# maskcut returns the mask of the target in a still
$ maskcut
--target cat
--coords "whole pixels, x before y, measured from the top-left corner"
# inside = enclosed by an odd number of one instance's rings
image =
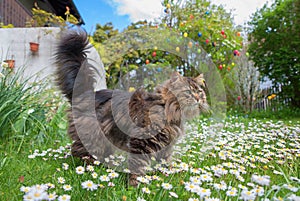
[[[190,119],[197,116],[201,113],[209,111],[209,106],[206,95],[206,85],[202,74],[194,78],[181,76],[178,72],[172,73],[169,79],[157,86],[154,92],[148,92],[141,88],[133,92],[129,92],[117,90],[105,89],[93,92],[93,86],[94,79],[90,69],[94,67],[89,64],[86,54],[90,47],[87,35],[84,30],[69,30],[63,34],[57,47],[55,56],[56,72],[56,82],[62,92],[69,101],[73,109],[69,113],[69,124],[68,133],[73,141],[71,148],[71,152],[73,156],[82,158],[87,157],[91,158],[95,157],[101,161],[106,157],[114,153],[113,149],[117,148],[128,153],[129,183],[132,186],[138,186],[137,176],[145,174],[145,167],[149,166],[151,158],[155,157],[157,161],[163,160],[167,161],[171,160],[173,146],[176,142],[184,133],[183,123],[186,119]],[[82,70],[82,80],[86,80],[83,85],[87,85],[87,89],[77,90],[75,84],[78,74]],[[87,97],[85,93],[89,91],[89,94],[94,98],[94,102],[80,105],[84,101],[81,97]],[[76,111],[86,110],[84,105],[92,108],[95,112],[95,119],[86,112],[81,113]],[[83,131],[79,135],[79,130],[83,127]],[[76,89],[77,97],[73,97]]]

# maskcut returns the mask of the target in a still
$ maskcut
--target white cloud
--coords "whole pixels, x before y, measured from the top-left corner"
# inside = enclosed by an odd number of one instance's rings
[[[114,7],[116,7],[117,13],[119,15],[128,15],[131,21],[134,22],[145,19],[149,21],[160,17],[163,12],[164,8],[161,3],[161,0],[105,0],[109,3]],[[250,15],[255,12],[257,8],[261,8],[268,0],[211,0],[211,2],[217,5],[224,5],[226,9],[233,9],[234,21],[238,24],[242,25],[246,21],[250,19]]]
[[[262,7],[267,1],[268,0],[211,0],[211,2],[217,5],[224,5],[225,9],[234,9],[233,14],[235,23],[241,25],[243,25],[243,23],[249,20],[252,13],[254,13],[257,9]]]
[[[146,20],[150,21],[160,17],[163,12],[163,7],[161,3],[161,0],[108,0],[108,2],[117,8],[117,14],[120,15],[128,15],[130,19],[132,22],[136,22],[140,20]]]

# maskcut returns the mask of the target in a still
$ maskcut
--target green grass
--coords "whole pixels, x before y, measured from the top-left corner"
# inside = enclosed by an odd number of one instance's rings
[[[212,182],[203,181],[201,187],[211,190],[211,196],[223,200],[238,200],[239,196],[231,197],[225,195],[226,190],[216,190],[213,185],[223,181],[227,184],[237,188],[237,195],[241,192],[240,185],[253,189],[256,183],[251,180],[253,174],[270,176],[270,185],[263,187],[265,195],[255,199],[259,200],[266,195],[269,199],[278,198],[286,198],[292,194],[299,195],[299,191],[293,192],[282,185],[292,185],[300,189],[300,182],[292,181],[291,177],[300,178],[299,156],[299,130],[299,122],[291,122],[288,126],[281,122],[269,120],[260,120],[238,117],[229,117],[220,133],[212,137],[205,135],[205,131],[210,125],[211,120],[196,120],[189,125],[187,137],[177,147],[175,153],[176,157],[171,168],[167,167],[170,172],[167,174],[162,172],[163,169],[147,174],[159,176],[160,180],[154,180],[147,184],[140,184],[138,188],[127,187],[127,174],[120,172],[118,178],[110,179],[114,186],[109,188],[108,183],[99,181],[100,176],[109,174],[104,166],[94,164],[94,171],[99,175],[96,179],[91,176],[91,172],[86,171],[81,175],[76,173],[76,167],[81,166],[88,167],[84,162],[70,156],[64,159],[65,154],[69,152],[67,148],[58,154],[56,150],[70,142],[67,138],[59,138],[54,132],[44,144],[37,143],[28,136],[24,138],[20,146],[21,140],[16,138],[1,143],[0,154],[1,162],[0,166],[1,200],[22,200],[24,193],[20,191],[21,186],[30,186],[49,183],[56,185],[54,189],[49,189],[48,192],[54,192],[58,195],[66,194],[71,195],[71,200],[125,200],[135,200],[139,197],[148,200],[187,200],[191,197],[200,198],[196,193],[192,193],[185,189],[184,182],[188,182],[190,177],[204,174],[211,175]],[[91,180],[95,183],[104,185],[95,191],[88,191],[82,188],[81,183],[87,180]],[[203,153],[202,145],[207,143],[208,138],[214,138],[215,145],[213,149]],[[238,170],[240,168],[246,173],[241,175],[244,181],[240,181],[233,174],[229,173],[230,169]],[[65,178],[65,183],[72,186],[72,191],[65,191],[58,182],[59,177]],[[214,176],[213,167],[219,167],[229,171],[220,177]],[[269,150],[271,155],[266,163],[258,162],[264,158],[263,151]],[[31,160],[28,156],[34,153],[36,148],[39,154],[46,150],[46,156],[37,156]],[[166,190],[161,187],[162,183],[168,183],[173,186],[171,190]],[[201,173],[197,174],[190,172],[191,168],[198,168]],[[170,197],[170,191],[177,194],[178,198]],[[61,167],[65,162],[69,167],[66,171]],[[142,188],[149,188],[150,194],[143,192]],[[281,187],[279,191],[271,190],[277,185]],[[229,156],[225,159],[221,158],[224,153]],[[188,164],[188,171],[181,167]],[[232,168],[225,165],[235,164]],[[282,151],[284,158],[279,155]],[[298,146],[294,147],[295,142]],[[59,155],[54,157],[55,153]],[[294,131],[295,135],[291,135]]]
[[[122,166],[117,164],[110,169],[100,164],[90,166],[77,158],[70,156],[69,146],[71,142],[66,134],[67,124],[65,112],[69,105],[52,89],[48,89],[42,85],[26,85],[26,80],[21,81],[19,76],[8,76],[0,80],[1,91],[0,96],[0,113],[3,117],[1,121],[0,146],[0,201],[23,200],[25,193],[21,191],[21,187],[31,187],[36,190],[36,185],[47,184],[52,186],[52,188],[42,190],[48,193],[55,193],[57,197],[66,194],[71,196],[71,200],[165,200],[188,200],[192,198],[201,200],[201,193],[210,191],[209,197],[221,200],[239,200],[243,193],[243,185],[250,191],[259,190],[263,193],[255,196],[255,200],[261,200],[265,198],[272,200],[284,200],[291,196],[300,196],[300,179],[300,119],[295,111],[282,111],[281,115],[285,116],[282,121],[272,115],[257,113],[249,115],[231,114],[222,122],[216,122],[212,119],[205,118],[197,119],[188,123],[185,137],[176,145],[172,164],[153,167],[155,171],[150,172],[142,178],[150,183],[142,183],[136,188],[128,186],[128,175],[123,171],[117,172]],[[253,175],[266,176],[270,177],[268,185],[261,185],[262,189],[258,188],[259,181],[252,181]],[[187,189],[187,185],[192,183],[190,178],[201,180],[201,185],[196,185],[198,194]],[[89,191],[82,187],[82,183],[89,180],[98,185],[97,190]],[[116,178],[110,178],[109,182],[99,180],[102,175],[108,175],[115,171],[120,175]],[[229,186],[236,188],[236,195],[232,197],[228,196]],[[82,174],[76,173],[76,168],[80,166],[84,167],[86,171]],[[120,158],[110,158],[110,162],[122,164]],[[223,190],[217,190],[217,184],[227,185]],[[173,185],[169,190],[162,188],[166,184]],[[73,188],[69,191],[63,188],[67,184]],[[65,180],[64,184],[58,182],[59,177]],[[234,175],[238,170],[240,177]],[[206,182],[205,177],[211,180]],[[38,87],[38,91],[32,90]],[[88,171],[88,167],[94,170]],[[64,168],[66,164],[69,168]]]

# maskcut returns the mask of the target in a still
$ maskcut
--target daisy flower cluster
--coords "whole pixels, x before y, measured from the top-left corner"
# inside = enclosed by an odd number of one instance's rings
[[[26,201],[35,201],[46,200],[50,201],[54,200],[63,201],[69,201],[71,200],[71,196],[67,194],[57,195],[56,192],[48,192],[49,189],[51,189],[55,188],[55,185],[48,183],[49,184],[44,184],[36,185],[29,187],[22,186],[20,189],[20,191],[24,193],[23,200]]]
[[[67,160],[70,155],[69,146],[61,147],[57,149],[48,149],[44,151],[35,150],[28,157],[31,161],[40,158],[45,162],[58,161],[60,165],[56,170],[53,185],[46,184],[27,187],[23,186],[21,190],[24,195],[23,200],[69,200],[71,195],[76,200],[82,194],[108,200],[117,195],[121,195],[119,200],[186,200],[190,201],[229,200],[263,200],[267,201],[283,200],[300,201],[300,189],[299,167],[300,157],[300,123],[285,123],[281,121],[271,121],[252,119],[243,119],[237,116],[231,116],[219,124],[210,119],[201,119],[195,120],[186,125],[186,136],[180,139],[174,148],[173,160],[170,164],[163,160],[155,163],[146,169],[150,171],[145,175],[141,175],[137,177],[139,184],[137,188],[126,188],[127,182],[127,173],[131,172],[126,167],[126,157],[121,155],[112,155],[104,159],[106,164],[110,164],[109,168],[97,161],[92,164],[82,163],[78,165]],[[73,190],[79,188],[79,193]]]
[[[70,144],[65,145],[67,146],[61,146],[57,149],[54,149],[50,148],[46,150],[40,151],[36,149],[37,150],[34,150],[32,154],[28,155],[29,160],[30,159],[33,159],[37,157],[41,157],[42,159],[46,161],[50,159],[51,158],[55,159],[54,160],[67,158],[68,157],[71,155],[70,150]]]

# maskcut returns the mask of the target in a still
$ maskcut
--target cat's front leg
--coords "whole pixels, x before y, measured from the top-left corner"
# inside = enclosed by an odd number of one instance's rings
[[[130,138],[128,146],[129,150],[128,167],[130,171],[129,184],[132,186],[137,186],[139,182],[137,181],[137,177],[140,176],[145,175],[146,168],[150,166],[151,162],[151,155],[152,157],[154,152],[153,148],[148,145],[148,139]]]
[[[162,150],[156,154],[156,157],[157,161],[166,163],[167,164],[171,164],[172,160],[173,148],[173,146],[167,146],[169,147],[165,147],[164,150]]]
[[[130,185],[136,187],[138,184],[137,177],[140,176],[145,175],[145,171],[148,166],[149,168],[150,162],[150,157],[148,154],[138,153],[130,153],[130,155],[128,161],[129,171],[130,169],[129,183]]]
[[[134,174],[130,174],[129,177],[129,185],[135,187],[137,187],[139,183],[137,179],[138,175]]]

